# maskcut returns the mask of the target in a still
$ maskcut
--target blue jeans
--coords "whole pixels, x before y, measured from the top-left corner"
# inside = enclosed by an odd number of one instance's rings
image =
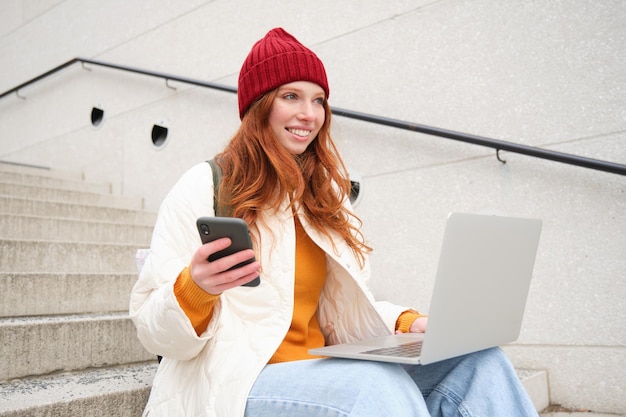
[[[267,365],[257,379],[249,395],[245,413],[245,417],[381,417],[385,416],[398,417],[456,416],[497,417],[538,416],[508,359],[498,347],[428,365],[411,366],[365,361],[334,359],[317,359]]]

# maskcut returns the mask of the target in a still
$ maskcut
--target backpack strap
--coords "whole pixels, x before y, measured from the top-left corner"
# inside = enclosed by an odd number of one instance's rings
[[[214,189],[214,211],[216,216],[221,217],[230,217],[232,213],[232,209],[229,207],[223,206],[218,203],[219,199],[219,187],[223,175],[221,168],[214,159],[209,159],[211,160],[206,161],[210,166],[212,170]]]

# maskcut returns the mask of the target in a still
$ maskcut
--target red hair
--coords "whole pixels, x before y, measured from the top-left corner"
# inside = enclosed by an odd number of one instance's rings
[[[297,203],[302,207],[309,223],[323,234],[331,238],[331,231],[340,236],[352,250],[361,265],[371,248],[365,244],[363,236],[359,229],[361,222],[356,215],[345,207],[343,203],[349,196],[350,184],[344,164],[330,135],[331,110],[324,100],[325,120],[316,138],[301,155],[293,155],[280,144],[269,126],[268,119],[277,90],[272,90],[253,103],[243,117],[240,127],[222,153],[218,154],[215,159],[222,168],[223,176],[218,192],[221,204],[232,209],[232,216],[242,218],[253,228],[257,227],[260,211],[268,209],[279,210],[284,199],[289,196],[291,201],[290,207]]]

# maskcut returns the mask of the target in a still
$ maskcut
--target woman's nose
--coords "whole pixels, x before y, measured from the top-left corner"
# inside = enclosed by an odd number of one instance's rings
[[[315,113],[313,107],[313,105],[309,103],[303,103],[298,114],[299,117],[304,120],[310,120],[314,118],[315,117]]]

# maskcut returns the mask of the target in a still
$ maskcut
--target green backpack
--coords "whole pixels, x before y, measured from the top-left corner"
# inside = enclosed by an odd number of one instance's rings
[[[210,166],[212,170],[214,189],[214,212],[217,217],[232,217],[232,209],[231,207],[219,205],[218,200],[218,191],[221,180],[223,175],[221,169],[214,159],[209,159],[211,160],[206,161]]]

